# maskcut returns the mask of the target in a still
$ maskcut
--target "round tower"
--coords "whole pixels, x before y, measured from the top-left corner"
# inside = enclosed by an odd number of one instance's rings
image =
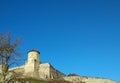
[[[28,62],[32,63],[35,62],[39,62],[40,64],[40,52],[35,49],[31,49],[33,50],[28,51]]]
[[[25,70],[25,75],[31,77],[38,77],[38,73],[40,62],[40,52],[34,49],[33,49],[29,51],[28,54],[28,59],[26,63],[24,68]]]

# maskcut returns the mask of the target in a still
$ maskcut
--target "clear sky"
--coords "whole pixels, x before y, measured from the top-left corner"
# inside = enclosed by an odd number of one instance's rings
[[[20,60],[21,64],[25,64],[24,63],[27,58],[27,52],[33,48],[35,48],[41,52],[41,61],[44,62],[49,62],[57,69],[65,73],[66,74],[72,73],[76,73],[82,76],[89,76],[102,77],[120,81],[120,1],[118,0],[0,0],[0,31],[1,33],[5,33],[6,31],[10,31],[14,39],[18,37],[22,37],[23,40],[19,47],[20,50],[19,50],[24,59]]]

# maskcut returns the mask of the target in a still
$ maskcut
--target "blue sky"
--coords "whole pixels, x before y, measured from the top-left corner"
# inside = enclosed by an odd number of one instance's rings
[[[120,1],[118,0],[0,0],[0,32],[3,33],[10,31],[14,40],[18,37],[22,37],[22,41],[19,47],[19,51],[23,57],[20,61],[21,64],[25,64],[24,63],[27,58],[27,52],[33,48],[35,48],[41,52],[41,61],[44,62],[50,62],[54,67],[63,72],[66,74],[72,73],[76,73],[80,75],[85,76],[102,77],[120,81],[120,46]]]

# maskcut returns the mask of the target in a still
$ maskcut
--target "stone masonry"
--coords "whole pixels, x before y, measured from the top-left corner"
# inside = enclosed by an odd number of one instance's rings
[[[28,58],[25,64],[25,65],[18,67],[16,67],[9,70],[14,70],[14,71],[19,73],[26,77],[31,77],[36,78],[40,79],[38,78],[47,79],[52,79],[62,77],[66,75],[57,70],[49,63],[40,63],[40,52],[34,49],[32,51],[31,49],[28,53]]]
[[[16,72],[19,76],[17,77],[30,77],[38,79],[49,79],[62,78],[67,81],[69,81],[73,83],[120,83],[120,82],[115,81],[113,80],[102,78],[89,77],[85,76],[67,76],[54,68],[50,63],[39,63],[41,62],[40,59],[40,52],[34,49],[32,51],[31,49],[28,53],[28,58],[25,64],[25,65],[18,67],[14,67],[16,68],[9,69],[9,71],[13,71]]]

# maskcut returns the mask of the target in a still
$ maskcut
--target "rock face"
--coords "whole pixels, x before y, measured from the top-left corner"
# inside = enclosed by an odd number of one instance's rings
[[[112,80],[101,78],[88,77],[78,76],[67,76],[62,78],[65,79],[63,80],[69,81],[73,83],[120,83],[120,82],[117,82]]]

